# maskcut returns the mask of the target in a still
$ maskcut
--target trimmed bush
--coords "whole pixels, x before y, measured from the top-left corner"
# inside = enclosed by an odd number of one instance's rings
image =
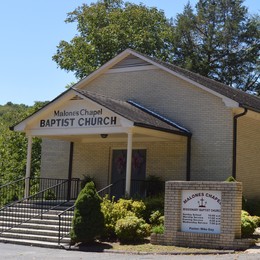
[[[156,211],[159,211],[161,215],[164,215],[164,197],[162,194],[161,196],[153,197],[148,197],[143,200],[143,201],[145,205],[145,209],[143,213],[143,217],[146,222],[149,223],[149,220],[152,213]]]
[[[83,189],[87,183],[92,182],[93,182],[95,186],[94,178],[88,175],[83,175],[83,178],[81,182],[81,189]]]
[[[151,232],[157,234],[163,234],[164,232],[164,226],[165,225],[162,224],[152,227]]]
[[[226,182],[236,182],[235,178],[233,176],[229,176],[225,181]]]
[[[96,190],[93,182],[89,182],[81,191],[76,201],[75,206],[74,216],[72,222],[72,229],[70,235],[73,243],[81,242],[86,243],[94,241],[98,236],[102,234],[104,226],[104,216],[101,210],[101,199]]]
[[[126,217],[117,221],[115,228],[115,232],[118,238],[121,243],[134,243],[142,241],[145,237],[149,236],[150,232],[150,226],[141,218],[139,218],[135,216],[126,216]]]
[[[105,223],[105,229],[103,235],[104,238],[108,238],[113,239],[116,237],[115,230],[115,226],[118,220],[121,219],[125,218],[127,216],[134,216],[141,217],[142,213],[145,209],[145,204],[141,201],[134,201],[130,199],[120,199],[116,202],[115,203],[114,199],[110,200],[106,196],[101,204],[101,209],[104,215]]]
[[[241,212],[241,229],[242,237],[250,237],[252,235],[259,224],[260,222],[259,217],[255,216],[250,216],[249,213],[243,210]]]
[[[151,225],[154,226],[163,225],[164,223],[164,216],[162,216],[162,215],[158,210],[154,212],[151,215],[149,220]]]

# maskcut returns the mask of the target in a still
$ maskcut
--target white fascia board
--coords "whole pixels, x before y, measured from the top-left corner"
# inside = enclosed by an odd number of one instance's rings
[[[132,53],[128,48],[127,50],[126,50],[119,54],[109,61],[99,68],[93,72],[88,76],[85,78],[81,80],[73,86],[74,88],[81,89],[85,87],[86,85],[87,84],[96,78],[100,75],[103,74],[116,64],[128,56]]]
[[[57,107],[69,99],[75,96],[76,92],[72,89],[70,89],[70,90],[64,93],[59,97],[55,100],[49,102],[47,105],[40,109],[39,110],[16,125],[14,127],[14,131],[18,131],[22,132],[26,131],[26,126],[31,125],[39,116],[43,116],[47,114],[49,111],[53,109],[53,107]]]

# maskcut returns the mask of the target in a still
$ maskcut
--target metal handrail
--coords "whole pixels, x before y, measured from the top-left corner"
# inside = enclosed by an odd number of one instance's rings
[[[3,187],[12,185],[20,181],[28,179],[28,177],[26,178],[21,178],[15,181],[10,182],[0,186],[0,189],[4,188]]]
[[[43,213],[48,211],[66,202],[66,200],[65,199],[57,200],[53,200],[56,201],[56,205],[51,203],[49,203],[50,205],[45,204],[45,208],[43,205],[44,197],[44,195],[47,191],[55,189],[64,185],[64,189],[65,187],[66,189],[65,184],[69,182],[66,180],[56,184],[44,189],[37,193],[11,203],[5,206],[0,209],[0,215],[4,215],[4,212],[8,212],[12,208],[16,206],[17,204],[25,202],[27,202],[26,203],[35,201],[33,202],[39,203],[40,201],[41,208],[40,206],[40,210],[37,208],[30,208],[29,212],[26,208],[23,215],[18,216],[14,214],[14,218],[9,218],[5,221],[4,221],[6,225],[2,227],[1,226],[0,234],[5,231],[10,229],[23,223],[29,221],[29,220],[38,216],[42,216]]]

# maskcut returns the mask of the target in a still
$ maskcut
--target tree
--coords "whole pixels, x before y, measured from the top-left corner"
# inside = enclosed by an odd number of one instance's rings
[[[172,25],[170,21],[166,19],[164,12],[156,9],[147,7],[142,4],[138,5],[130,3],[125,3],[120,0],[103,0],[93,4],[88,5],[84,4],[69,14],[65,22],[72,23],[77,22],[77,29],[79,33],[69,42],[65,41],[61,41],[58,46],[57,52],[52,58],[58,65],[62,69],[75,72],[76,78],[82,78],[95,70],[115,56],[127,48],[131,48],[151,56],[157,57],[163,60],[169,60],[171,52]]]
[[[104,227],[104,216],[101,210],[101,202],[102,200],[96,191],[95,186],[93,182],[88,182],[84,188],[81,191],[76,201],[75,205],[74,216],[72,222],[72,229],[70,234],[72,242],[76,243],[77,242],[81,242],[86,243],[94,241],[96,237],[102,234]]]
[[[175,22],[174,39],[174,62],[178,65],[231,86],[247,91],[260,91],[260,66],[259,62],[260,46],[260,21],[259,16],[249,17],[248,12],[246,7],[242,5],[243,0],[199,0],[196,6],[196,14],[193,10],[189,3],[186,5],[182,14],[178,14]]]
[[[4,106],[0,106],[0,129],[1,133],[0,138],[0,185],[5,183],[19,179],[25,177],[26,166],[27,150],[27,139],[23,133],[14,132],[9,130],[9,127],[20,121],[24,118],[38,109],[46,103],[44,102],[35,102],[35,105],[31,107],[22,104],[20,105],[9,102]],[[35,137],[33,140],[32,152],[31,177],[38,176],[40,171],[41,145],[41,139]]]
[[[77,23],[78,34],[70,42],[62,41],[58,44],[57,53],[52,57],[61,69],[74,72],[78,78],[83,78],[125,49],[131,48],[153,57],[175,64],[228,85],[247,91],[257,91],[260,95],[260,65],[259,61],[260,39],[260,16],[249,16],[247,8],[242,5],[244,0],[199,0],[194,11],[189,3],[185,7],[182,14],[178,14],[174,24],[172,19],[166,19],[163,11],[140,4],[125,3],[121,0],[101,0],[96,3],[89,5],[85,4],[68,14],[67,23]]]

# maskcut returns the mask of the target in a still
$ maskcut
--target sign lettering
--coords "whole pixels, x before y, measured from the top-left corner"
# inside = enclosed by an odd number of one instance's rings
[[[118,122],[117,117],[117,116],[104,114],[102,109],[89,110],[84,108],[76,110],[54,110],[53,113],[53,117],[51,118],[45,119],[41,119],[39,122],[39,127],[42,128],[55,128],[64,127],[62,128],[71,127],[84,127],[107,126],[116,126]]]
[[[208,233],[220,234],[221,220],[221,191],[206,191],[186,190],[182,190],[182,203],[181,228],[183,232]]]

